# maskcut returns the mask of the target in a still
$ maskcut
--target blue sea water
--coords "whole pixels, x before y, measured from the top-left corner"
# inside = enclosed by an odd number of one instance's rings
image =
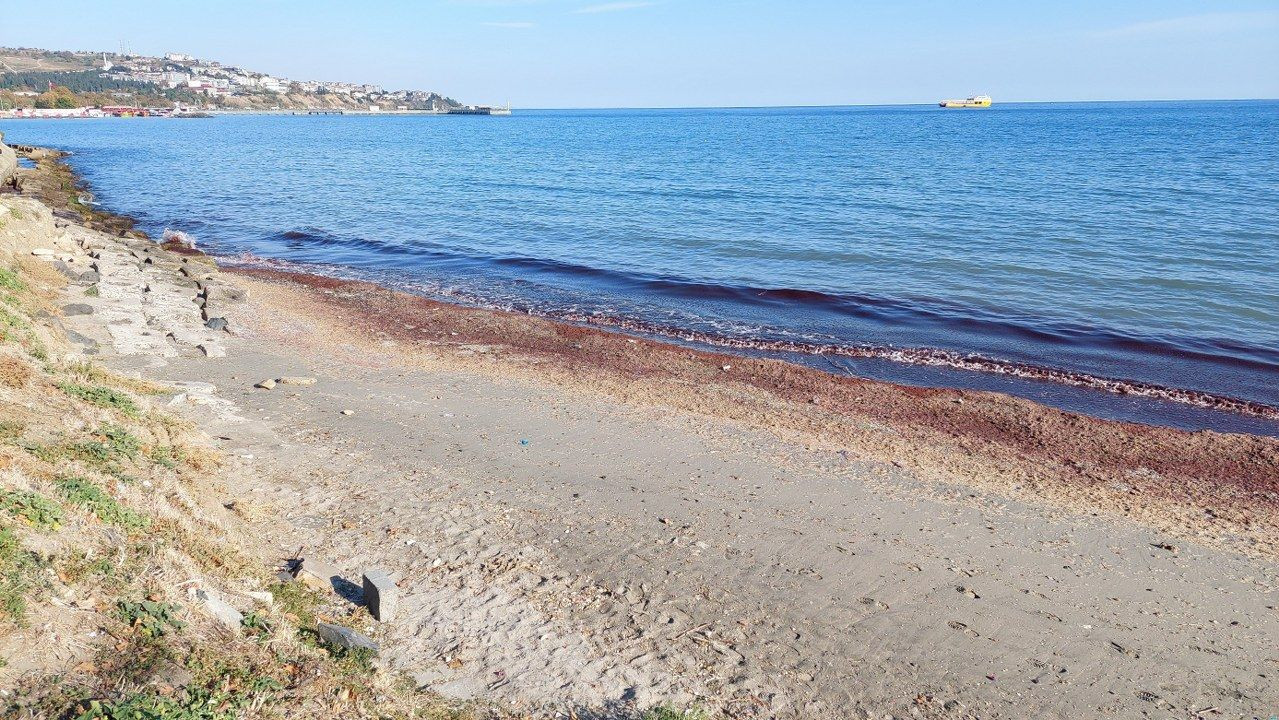
[[[1187,399],[1212,407],[1221,396],[1279,408],[1279,101],[1182,103],[1002,104],[984,111],[946,111],[930,106],[698,110],[521,111],[508,118],[404,116],[231,116],[185,120],[0,121],[9,141],[63,148],[104,206],[133,216],[156,237],[168,229],[186,231],[208,252],[287,261],[331,274],[367,278],[438,297],[595,322],[625,329],[789,358],[830,370],[911,383],[999,389],[1094,415],[1181,426],[1279,434],[1275,420],[1143,395],[1150,385],[1204,393]]]

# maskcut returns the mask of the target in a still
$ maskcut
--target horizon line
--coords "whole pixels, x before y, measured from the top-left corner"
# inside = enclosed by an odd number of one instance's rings
[[[552,106],[528,107],[511,106],[525,111],[560,110],[722,110],[745,109],[805,109],[869,107],[896,107],[935,106],[940,101],[918,101],[914,102],[890,102],[868,103],[746,105],[673,105],[669,106],[653,105]],[[996,102],[994,106],[1038,104],[1118,104],[1125,103],[1232,102],[1279,102],[1279,97],[1253,97],[1249,98],[1164,98],[1105,100],[1013,100]],[[484,103],[471,103],[479,106]]]

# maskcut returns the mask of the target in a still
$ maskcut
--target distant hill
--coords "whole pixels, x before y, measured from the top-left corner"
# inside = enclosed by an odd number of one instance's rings
[[[91,69],[95,67],[94,59],[98,55],[91,53],[80,53],[68,51],[52,51],[23,48],[0,48],[0,73],[71,71]]]
[[[443,110],[461,106],[457,101],[428,90],[388,90],[376,85],[321,81],[297,81],[180,53],[170,53],[163,57],[81,51],[54,51],[30,48],[0,48],[0,109],[19,107],[62,107],[86,105],[106,105],[185,106],[212,109],[368,109],[374,105],[381,109]]]

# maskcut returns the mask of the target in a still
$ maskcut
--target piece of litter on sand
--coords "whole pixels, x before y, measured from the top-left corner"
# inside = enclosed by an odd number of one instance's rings
[[[522,446],[528,446],[530,443],[530,441],[526,439],[520,439],[518,443]]]
[[[350,416],[354,414],[352,410],[347,409],[343,409],[339,413],[345,416]]]

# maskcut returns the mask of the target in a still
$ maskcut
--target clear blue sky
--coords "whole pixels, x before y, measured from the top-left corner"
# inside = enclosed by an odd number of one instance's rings
[[[935,0],[370,0],[359,2],[328,0],[63,0],[55,4],[8,0],[0,10],[0,45],[112,50],[124,39],[139,53],[185,52],[295,79],[369,81],[393,88],[433,89],[467,102],[510,102],[520,107],[610,107],[902,103],[984,92],[1000,101],[1279,97],[1279,0],[993,0],[962,2]]]

